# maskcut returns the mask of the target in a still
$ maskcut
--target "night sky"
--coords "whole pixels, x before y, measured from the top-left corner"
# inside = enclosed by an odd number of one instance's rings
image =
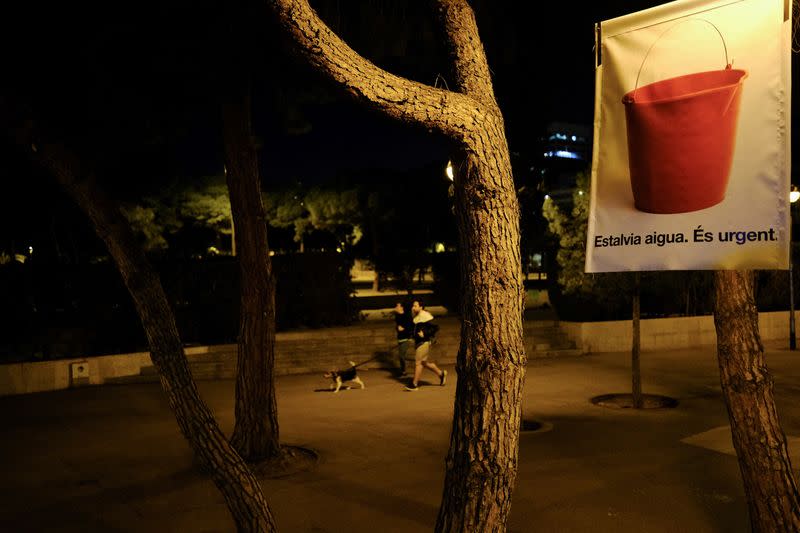
[[[220,173],[222,166],[218,93],[226,80],[224,3],[157,2],[148,0],[122,6],[107,4],[102,8],[57,2],[31,3],[13,16],[6,16],[1,46],[9,52],[4,72],[6,97],[16,104],[28,106],[34,116],[61,137],[105,176],[110,187],[129,199],[174,180]],[[353,103],[316,75],[287,55],[263,7],[255,9],[254,18],[264,17],[263,29],[257,33],[254,87],[254,123],[261,146],[262,178],[267,184],[298,179],[312,184],[349,174],[380,176],[447,162],[447,143],[423,130],[396,124]],[[559,2],[493,2],[485,0],[473,3],[494,78],[496,94],[505,116],[511,152],[531,154],[548,121],[592,124],[594,84],[594,23],[664,2],[623,0],[591,2],[568,11]],[[426,2],[375,0],[360,2],[312,0],[322,17],[360,53],[392,72],[431,84],[445,84],[449,75]],[[65,199],[53,184],[7,145],[0,148],[0,170],[7,193],[0,221],[0,251],[23,225],[41,223],[43,211],[53,216]]]

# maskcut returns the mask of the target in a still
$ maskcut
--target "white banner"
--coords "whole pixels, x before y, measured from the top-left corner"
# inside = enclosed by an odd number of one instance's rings
[[[597,69],[591,195],[586,261],[586,272],[727,269],[788,269],[790,162],[790,80],[791,2],[787,0],[681,0],[600,23],[599,28],[599,61]]]

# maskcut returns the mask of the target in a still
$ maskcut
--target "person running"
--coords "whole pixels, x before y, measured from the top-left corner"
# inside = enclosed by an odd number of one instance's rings
[[[406,375],[406,358],[411,341],[414,326],[412,321],[411,312],[407,303],[397,302],[394,310],[395,328],[398,346],[399,366],[399,374],[401,377]]]
[[[437,325],[432,322],[434,318],[431,313],[424,309],[423,302],[414,299],[411,310],[413,318],[413,335],[415,346],[415,367],[413,379],[409,385],[404,388],[408,391],[414,391],[418,390],[418,385],[422,372],[423,368],[427,368],[436,374],[439,379],[439,385],[444,386],[446,382],[447,371],[442,370],[434,363],[428,361],[431,343],[439,329]]]

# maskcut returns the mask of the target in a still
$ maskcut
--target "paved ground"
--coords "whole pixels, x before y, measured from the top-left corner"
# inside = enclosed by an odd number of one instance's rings
[[[524,418],[545,423],[545,431],[521,435],[519,476],[508,530],[516,532],[600,532],[660,533],[748,532],[748,518],[736,460],[731,454],[726,412],[719,390],[714,349],[643,353],[644,392],[673,396],[681,402],[676,409],[640,411],[614,410],[589,404],[590,396],[629,390],[628,354],[616,353],[534,361],[529,365],[524,402]],[[0,531],[141,532],[234,531],[225,507],[212,483],[194,470],[189,452],[157,384],[100,387],[0,398],[3,437],[0,441]],[[322,375],[289,376],[277,380],[282,442],[316,449],[321,459],[315,470],[263,482],[263,487],[282,532],[420,532],[432,530],[441,493],[452,411],[454,379],[446,387],[430,386],[409,394],[384,371],[374,370],[361,373],[368,388],[331,394]],[[800,435],[800,353],[768,350],[768,362],[775,377],[779,412],[788,435]],[[232,429],[233,382],[200,382],[200,389],[226,433]],[[790,451],[798,451],[793,438]]]

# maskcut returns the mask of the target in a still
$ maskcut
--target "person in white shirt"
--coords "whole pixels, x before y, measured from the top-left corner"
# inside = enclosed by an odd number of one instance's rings
[[[404,387],[408,391],[414,391],[418,390],[418,385],[422,372],[423,368],[427,368],[436,374],[439,379],[439,385],[444,386],[446,382],[447,371],[439,369],[435,363],[428,361],[431,343],[439,329],[437,324],[433,323],[434,318],[431,313],[424,309],[423,302],[414,299],[411,310],[413,318],[413,337],[415,345],[415,367],[413,379],[410,385]]]

